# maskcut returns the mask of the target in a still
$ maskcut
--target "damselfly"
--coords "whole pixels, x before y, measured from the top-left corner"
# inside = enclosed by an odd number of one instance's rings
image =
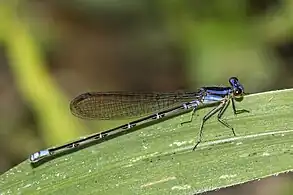
[[[136,126],[184,111],[192,110],[190,119],[182,124],[191,122],[193,118],[195,111],[200,108],[214,105],[216,106],[203,117],[199,131],[199,136],[193,149],[194,151],[202,139],[203,128],[206,121],[212,116],[218,113],[217,117],[219,122],[232,130],[233,135],[236,136],[234,129],[225,121],[222,118],[223,114],[231,101],[234,114],[250,111],[244,110],[236,110],[234,99],[242,98],[244,94],[244,88],[236,77],[232,77],[229,79],[230,87],[202,87],[196,92],[147,93],[117,92],[97,92],[81,94],[71,101],[70,106],[71,111],[75,116],[86,119],[100,119],[104,120],[113,119],[120,119],[136,117],[147,115],[147,116],[112,129],[91,135],[63,145],[42,150],[31,155],[29,159],[33,164],[43,159],[55,155],[74,148],[80,147],[91,142],[126,131]]]

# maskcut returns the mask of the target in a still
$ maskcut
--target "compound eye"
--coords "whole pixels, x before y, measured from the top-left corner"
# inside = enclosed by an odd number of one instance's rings
[[[234,96],[240,96],[242,94],[242,90],[240,89],[236,89],[234,92]]]

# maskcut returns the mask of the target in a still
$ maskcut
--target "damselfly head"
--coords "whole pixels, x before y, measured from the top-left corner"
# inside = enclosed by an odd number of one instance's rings
[[[233,96],[236,98],[242,97],[245,94],[244,89],[244,88],[240,83],[238,79],[239,78],[233,77],[232,76],[229,80],[229,82],[232,88],[233,92]]]

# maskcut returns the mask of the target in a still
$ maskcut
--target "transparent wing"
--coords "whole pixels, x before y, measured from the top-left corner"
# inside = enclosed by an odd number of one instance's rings
[[[196,99],[199,97],[197,92],[180,92],[160,93],[152,92],[148,93],[123,92],[94,92],[90,93],[85,93],[78,96],[71,101],[70,105],[70,109],[72,114],[80,118],[89,119],[100,119],[104,120],[113,119],[121,119],[137,117],[145,115],[149,113],[158,112],[194,99]]]

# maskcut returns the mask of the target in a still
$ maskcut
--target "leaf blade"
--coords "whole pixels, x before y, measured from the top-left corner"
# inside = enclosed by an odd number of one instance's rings
[[[15,193],[20,191],[24,194],[44,193],[49,194],[64,194],[68,193],[89,194],[167,194],[198,193],[217,189],[246,182],[284,172],[291,171],[293,166],[291,162],[293,151],[292,141],[293,137],[293,112],[291,104],[293,97],[293,89],[255,94],[245,97],[243,101],[236,105],[238,109],[243,108],[252,112],[234,116],[229,107],[223,117],[227,122],[235,128],[237,137],[233,137],[231,130],[221,126],[214,117],[205,125],[203,141],[195,152],[191,150],[196,138],[201,119],[208,109],[202,109],[196,112],[199,116],[191,123],[181,126],[180,123],[188,119],[189,115],[185,114],[138,130],[134,132],[50,161],[34,169],[26,161],[2,175],[0,179],[0,189],[7,195],[9,191]]]

